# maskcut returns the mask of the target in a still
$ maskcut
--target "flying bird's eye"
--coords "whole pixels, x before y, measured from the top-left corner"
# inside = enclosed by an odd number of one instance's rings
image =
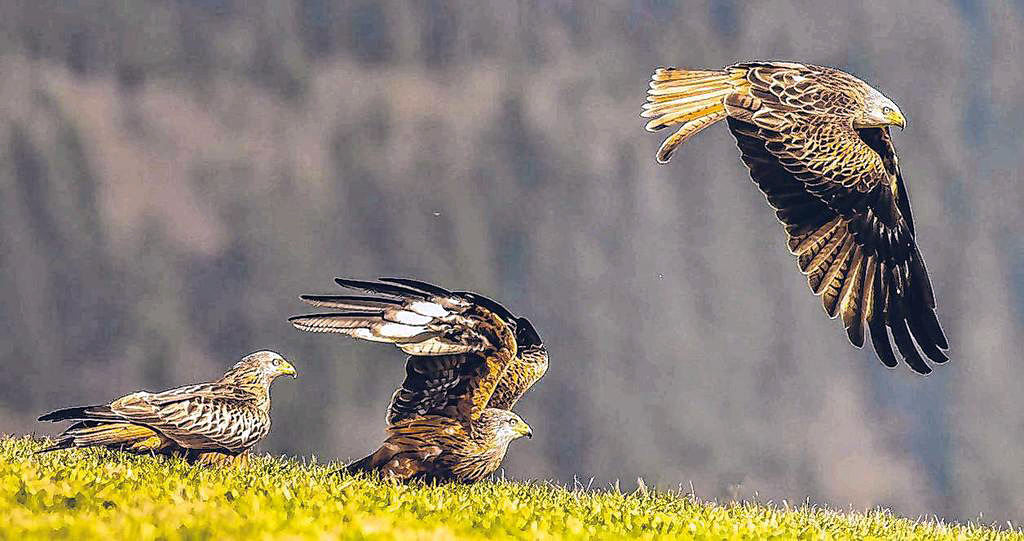
[[[275,358],[273,361],[273,365],[278,366],[281,364],[281,359],[279,358]]]
[[[509,425],[515,425],[516,423],[516,419],[514,418],[512,418],[507,421]]]
[[[893,112],[892,108],[885,106],[884,108],[883,106],[882,113],[885,114],[889,114]]]

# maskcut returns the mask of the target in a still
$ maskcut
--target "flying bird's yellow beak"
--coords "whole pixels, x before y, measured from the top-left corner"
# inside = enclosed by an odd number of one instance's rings
[[[529,425],[523,424],[519,431],[521,435],[532,439],[533,435],[532,429]]]
[[[291,363],[287,361],[283,361],[279,368],[279,373],[282,375],[289,375],[293,377],[293,378],[297,378],[297,371]]]
[[[903,114],[899,111],[893,110],[886,115],[886,120],[891,124],[897,126],[902,130],[906,127],[906,119]]]

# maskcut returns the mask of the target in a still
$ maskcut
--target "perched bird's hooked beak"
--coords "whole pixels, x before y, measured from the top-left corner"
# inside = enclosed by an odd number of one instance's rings
[[[297,371],[291,363],[287,361],[283,361],[279,369],[279,373],[282,375],[290,375],[293,379],[297,378]]]
[[[532,428],[527,425],[522,431],[521,434],[526,437],[532,439],[533,435]]]

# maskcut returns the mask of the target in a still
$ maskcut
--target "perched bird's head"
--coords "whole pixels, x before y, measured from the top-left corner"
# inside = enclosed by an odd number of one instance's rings
[[[854,127],[859,129],[864,128],[878,128],[890,126],[896,126],[903,130],[906,125],[906,119],[898,107],[893,101],[871,87],[866,97],[866,106],[864,111],[854,119]]]
[[[489,408],[483,411],[478,422],[483,431],[491,435],[498,446],[506,446],[512,441],[524,436],[532,438],[532,428],[518,415],[511,411],[493,408]]]
[[[232,381],[238,383],[260,384],[269,386],[278,376],[289,375],[293,377],[297,377],[296,371],[292,364],[277,353],[269,350],[262,350],[250,354],[244,357],[229,370],[222,379],[222,381]]]

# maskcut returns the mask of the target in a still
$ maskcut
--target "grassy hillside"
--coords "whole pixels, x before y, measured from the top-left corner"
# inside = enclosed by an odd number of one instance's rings
[[[253,460],[248,468],[236,471],[202,469],[177,461],[90,450],[32,455],[43,443],[24,438],[0,438],[0,539],[72,538],[77,539],[213,539],[281,537],[297,539],[331,537],[347,539],[613,539],[636,537],[647,539],[933,539],[1022,539],[1022,535],[973,525],[957,525],[897,518],[885,512],[845,513],[811,508],[789,509],[768,505],[721,506],[674,494],[653,492],[625,494],[612,490],[569,490],[540,483],[488,482],[470,486],[405,486],[363,478],[329,476],[332,466],[263,456]]]

